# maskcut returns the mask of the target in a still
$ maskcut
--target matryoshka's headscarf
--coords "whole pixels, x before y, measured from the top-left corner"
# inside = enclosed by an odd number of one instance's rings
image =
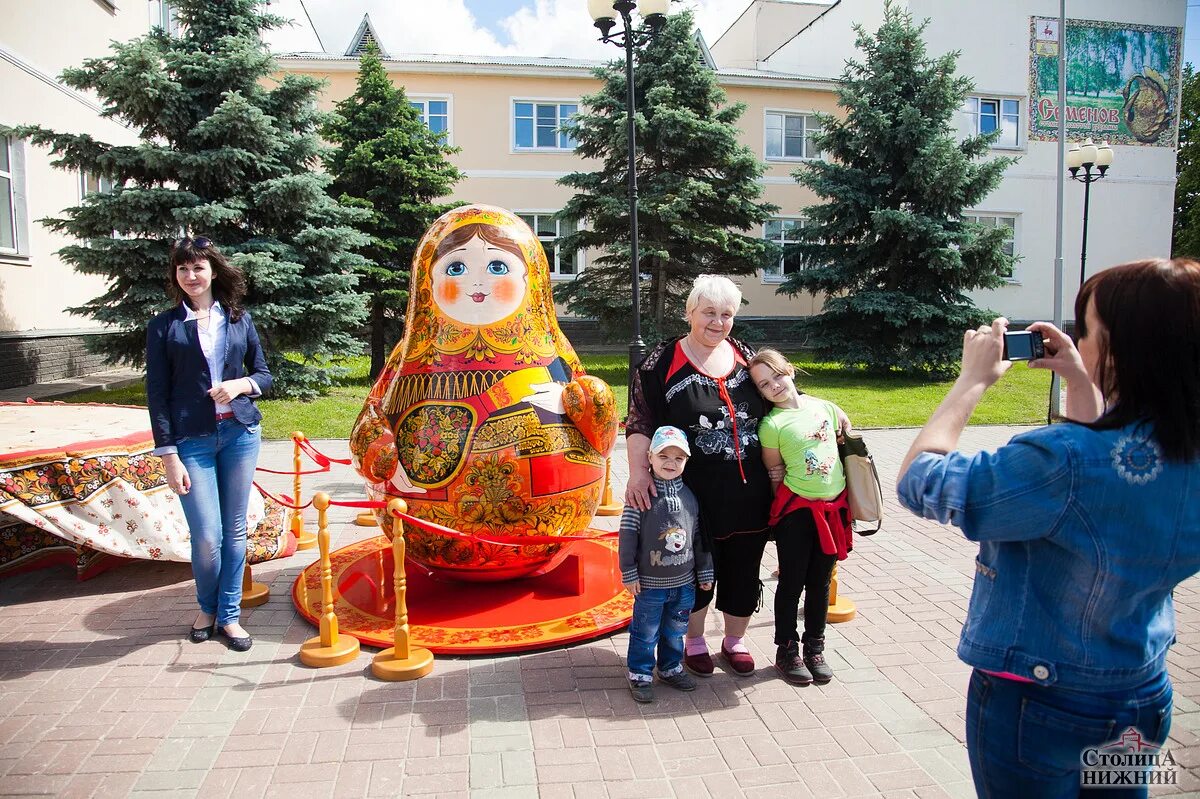
[[[400,347],[403,363],[438,364],[448,355],[484,363],[498,354],[511,355],[516,363],[541,363],[557,355],[566,359],[573,373],[578,374],[582,369],[577,357],[558,327],[552,295],[548,265],[542,245],[527,225],[511,212],[495,206],[469,205],[451,210],[437,219],[423,237],[414,255],[405,335]],[[449,237],[464,243],[479,235],[493,245],[520,255],[526,265],[525,296],[512,313],[496,322],[480,325],[467,324],[443,314],[435,301],[432,288],[432,269]]]

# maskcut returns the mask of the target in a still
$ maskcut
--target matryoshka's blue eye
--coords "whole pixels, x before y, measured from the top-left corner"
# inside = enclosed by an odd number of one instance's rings
[[[466,265],[461,262],[452,262],[445,267],[445,273],[449,276],[463,276],[466,272]]]
[[[489,263],[487,268],[489,273],[493,275],[501,275],[508,274],[510,270],[508,265],[502,261],[497,260]]]

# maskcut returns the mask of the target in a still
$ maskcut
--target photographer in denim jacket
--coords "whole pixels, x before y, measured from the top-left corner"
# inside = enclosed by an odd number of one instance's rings
[[[967,700],[967,744],[976,788],[980,796],[1068,796],[1081,791],[1081,751],[1114,741],[1134,726],[1145,743],[1160,747],[1169,732],[1172,695],[1165,657],[1176,636],[1171,590],[1200,569],[1200,263],[1189,260],[1150,260],[1121,265],[1095,275],[1082,286],[1075,304],[1079,346],[1051,324],[1035,323],[1045,340],[1046,356],[1029,366],[1056,370],[1067,384],[1066,422],[1021,434],[996,451],[969,455],[954,451],[962,431],[983,394],[1012,365],[1001,358],[1006,319],[965,333],[961,376],[915,440],[902,465],[897,490],[900,501],[915,514],[953,524],[980,545],[972,594],[958,649],[959,657],[974,668]],[[1147,795],[1144,786],[1119,795]]]
[[[168,485],[179,496],[190,531],[192,567],[200,612],[188,635],[193,643],[207,642],[215,630],[233,651],[248,651],[253,640],[239,623],[243,573],[246,559],[246,511],[260,446],[261,414],[252,399],[269,390],[272,381],[254,324],[241,303],[247,289],[244,274],[221,254],[208,238],[182,238],[173,245],[169,258],[168,289],[177,306],[156,316],[147,327],[146,392],[155,445],[154,454],[162,457]]]

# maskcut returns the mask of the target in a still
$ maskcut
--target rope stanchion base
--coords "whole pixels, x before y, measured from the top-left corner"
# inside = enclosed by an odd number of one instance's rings
[[[830,600],[827,612],[827,623],[845,623],[854,619],[857,612],[855,603],[851,598],[838,595],[838,584],[836,576],[831,579],[830,592]]]
[[[350,662],[358,657],[361,651],[359,641],[351,635],[339,634],[336,640],[329,646],[323,646],[320,635],[305,641],[301,646],[299,653],[300,661],[310,667],[318,668],[335,666]]]
[[[309,550],[317,547],[317,538],[315,534],[306,530],[305,532],[297,536],[297,551]]]
[[[241,608],[246,609],[256,607],[266,603],[270,595],[269,585],[253,581],[252,574],[248,563],[244,570]]]
[[[374,657],[371,668],[373,674],[376,678],[387,681],[405,681],[418,679],[430,673],[434,666],[434,655],[429,649],[409,645],[409,658],[396,658],[394,646],[384,650]]]
[[[436,579],[410,560],[407,572],[407,604],[410,629],[410,653],[419,647],[438,655],[496,654],[544,649],[601,637],[627,626],[632,612],[632,598],[620,583],[616,539],[578,542],[559,568],[539,577],[487,583],[471,583]],[[391,541],[383,535],[357,542],[331,553],[335,608],[341,632],[358,638],[365,645],[390,648],[394,642],[395,613]],[[320,564],[315,562],[304,570],[293,585],[293,600],[302,616],[315,624],[320,621]]]
[[[615,502],[610,504],[602,504],[598,506],[595,515],[598,516],[620,516],[623,512],[624,504]]]
[[[365,511],[358,514],[357,515],[354,522],[357,526],[368,527],[378,527],[378,521],[373,511]]]

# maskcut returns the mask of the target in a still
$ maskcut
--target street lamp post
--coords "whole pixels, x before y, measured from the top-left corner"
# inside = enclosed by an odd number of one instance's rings
[[[1066,155],[1066,162],[1072,179],[1083,183],[1085,188],[1083,212],[1083,223],[1080,274],[1080,287],[1085,279],[1088,222],[1091,184],[1104,177],[1113,161],[1113,152],[1107,141],[1098,146],[1089,138],[1081,145],[1072,143]],[[1081,167],[1084,174],[1079,174]]]
[[[630,240],[630,271],[632,306],[632,336],[629,346],[629,384],[632,391],[634,370],[643,357],[645,346],[641,336],[640,311],[640,286],[636,166],[636,135],[634,109],[635,96],[634,87],[633,53],[636,48],[644,45],[660,32],[665,23],[669,0],[588,0],[588,8],[596,26],[601,32],[601,41],[621,47],[625,51],[627,93],[626,104],[628,151],[628,189]],[[631,15],[635,5],[649,28],[645,31],[635,31]],[[618,15],[623,23],[623,30],[612,34]]]

